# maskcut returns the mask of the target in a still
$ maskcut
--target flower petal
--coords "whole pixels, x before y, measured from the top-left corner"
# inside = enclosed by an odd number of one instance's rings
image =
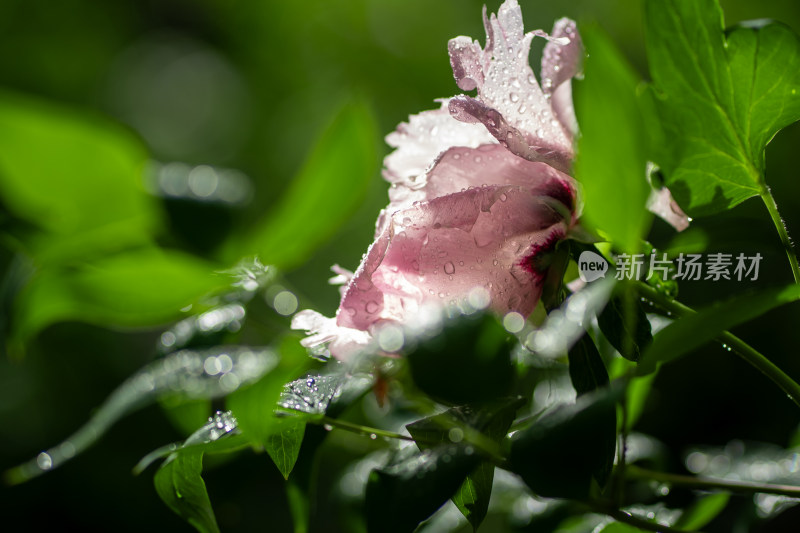
[[[648,200],[647,207],[651,212],[658,216],[671,225],[678,231],[683,231],[689,227],[689,218],[681,209],[672,197],[670,192],[667,187],[663,187],[659,190],[653,190]]]
[[[409,117],[409,122],[398,125],[397,129],[386,137],[386,142],[396,149],[385,158],[383,175],[386,180],[395,185],[402,185],[411,189],[418,189],[425,185],[418,180],[441,152],[453,146],[461,146],[476,147],[481,144],[494,142],[491,136],[480,125],[468,124],[453,119],[448,110],[448,100],[443,100],[440,109],[426,111]]]
[[[337,326],[334,318],[328,318],[313,310],[302,310],[295,314],[291,323],[292,329],[305,330],[309,336],[299,342],[306,348],[317,348],[327,344],[328,351],[338,359],[345,360],[354,354],[368,346],[372,341],[371,335],[365,331]]]
[[[545,94],[550,96],[552,109],[570,139],[574,138],[578,130],[572,99],[571,79],[581,71],[584,52],[582,42],[576,26],[575,22],[567,18],[562,18],[555,23],[551,34],[552,38],[545,46],[542,57],[542,84]]]
[[[436,198],[394,214],[378,241],[371,247],[348,288],[336,319],[339,326],[367,330],[385,320],[403,321],[427,302],[450,303],[466,298],[475,287],[485,287],[490,295],[492,309],[501,314],[514,310],[526,316],[533,310],[540,296],[543,273],[538,271],[533,256],[565,234],[567,226],[561,215],[548,204],[547,199],[524,187],[500,185],[476,188]]]
[[[428,200],[441,196],[461,192],[471,187],[483,187],[491,185],[513,185],[525,187],[537,194],[554,198],[561,202],[567,210],[573,211],[576,193],[572,178],[547,164],[539,162],[533,162],[516,156],[501,145],[489,144],[473,148],[452,148],[443,153],[427,173],[425,193]]]
[[[488,18],[484,15],[487,40],[481,56],[478,42],[469,44],[468,38],[460,37],[450,41],[449,48],[454,75],[459,86],[466,91],[475,87],[478,91],[478,100],[488,109],[494,110],[504,117],[508,125],[521,133],[530,146],[557,149],[571,157],[572,144],[551,108],[548,96],[542,91],[528,62],[528,58],[531,42],[534,36],[547,36],[544,32],[538,31],[525,34],[523,30],[522,14],[517,0],[506,0],[495,14]],[[465,114],[456,118],[463,119]]]
[[[540,128],[533,134],[516,128],[507,121],[501,113],[476,99],[460,94],[449,101],[449,112],[458,120],[471,123],[478,122],[482,123],[486,128],[503,146],[513,153],[530,161],[546,163],[563,172],[569,172],[571,166],[572,156],[571,150],[566,150],[557,143],[546,141],[541,137],[544,131]],[[552,123],[560,129],[559,123],[553,119]]]

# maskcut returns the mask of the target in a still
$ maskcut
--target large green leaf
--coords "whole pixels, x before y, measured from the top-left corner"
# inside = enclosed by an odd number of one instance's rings
[[[323,132],[302,168],[280,200],[256,226],[252,232],[233,242],[227,251],[231,259],[255,253],[264,261],[282,268],[298,265],[319,245],[332,235],[360,204],[377,169],[377,138],[375,120],[369,108],[364,103],[350,103],[343,106],[328,128]]]
[[[386,467],[371,472],[367,483],[365,507],[367,518],[367,528],[370,533],[411,533],[418,524],[430,516],[455,493],[466,477],[478,464],[481,456],[470,446],[461,443],[442,445],[413,454]]]
[[[157,221],[154,201],[143,189],[142,172],[148,156],[140,142],[128,131],[110,122],[86,113],[82,114],[59,106],[8,92],[0,92],[0,197],[9,211],[44,231],[34,236],[30,246],[40,258],[84,257],[99,250],[117,250],[126,245],[144,243],[152,232]]]
[[[433,447],[432,443],[447,444],[464,438],[463,428],[473,428],[498,444],[504,439],[515,417],[517,409],[525,402],[520,398],[513,398],[478,407],[461,406],[453,408],[443,413],[417,421],[406,426],[409,432],[416,440],[421,450]],[[495,465],[489,461],[482,461],[467,477],[452,499],[454,503],[471,524],[476,531],[487,514],[493,485]]]
[[[792,285],[785,287],[768,290],[735,298],[714,305],[697,313],[686,316],[672,323],[657,334],[650,349],[644,355],[638,366],[639,374],[645,374],[654,371],[659,363],[665,363],[676,359],[692,351],[715,338],[726,330],[755,318],[774,308],[800,299],[800,285]]]
[[[651,190],[646,178],[646,135],[636,94],[638,78],[607,36],[595,27],[581,29],[588,54],[585,64],[585,80],[576,85],[576,111],[581,130],[575,166],[576,176],[581,185],[584,199],[584,217],[587,222],[601,231],[621,249],[631,252],[637,251],[642,237],[649,225],[652,215],[644,208]]]
[[[178,453],[162,465],[155,475],[154,482],[157,493],[166,504],[176,513],[202,533],[212,533],[219,532],[214,513],[201,475],[203,452]]]
[[[614,456],[614,446],[604,444],[610,434],[615,440],[616,417],[616,404],[624,390],[613,386],[582,395],[575,404],[559,406],[545,414],[528,427],[513,434],[509,459],[511,470],[520,476],[533,491],[541,496],[583,499],[591,494],[594,481],[602,483],[597,477],[598,473],[607,471],[607,466]]]
[[[742,24],[724,33],[722,12],[716,0],[647,0],[646,5],[646,31],[648,57],[656,91],[656,103],[664,129],[665,150],[655,156],[666,176],[667,184],[680,205],[691,215],[715,213],[734,206],[748,198],[764,193],[764,147],[780,129],[800,119],[800,40],[792,30],[780,23],[761,21]]]
[[[14,341],[20,346],[43,328],[58,321],[72,320],[107,326],[126,327],[138,327],[162,324],[180,317],[180,309],[195,303],[204,295],[219,290],[228,284],[228,279],[214,273],[214,265],[182,253],[147,247],[121,253],[86,263],[43,268],[35,273],[17,295],[14,303],[13,328]]]

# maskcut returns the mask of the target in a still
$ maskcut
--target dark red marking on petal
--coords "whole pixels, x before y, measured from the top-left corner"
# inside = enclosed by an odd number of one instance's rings
[[[560,230],[556,230],[551,233],[545,241],[538,243],[532,245],[528,254],[519,261],[518,265],[531,274],[540,281],[544,278],[551,263],[553,254],[557,245],[564,237],[564,232]]]

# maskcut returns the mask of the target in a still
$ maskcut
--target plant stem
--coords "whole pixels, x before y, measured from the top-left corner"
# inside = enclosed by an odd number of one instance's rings
[[[404,440],[414,442],[417,440],[409,436],[398,433],[360,425],[338,419],[323,416],[320,422],[326,425],[364,435],[368,436],[371,438],[380,436],[380,437]]]
[[[754,482],[689,476],[652,471],[634,466],[629,466],[626,473],[630,478],[652,480],[702,490],[718,489],[730,492],[749,493],[761,493],[785,496],[793,498],[800,498],[800,486],[765,484]]]
[[[771,380],[800,407],[800,385],[762,354],[745,342],[728,331],[724,331],[717,337],[718,341],[726,345],[739,356],[758,370]],[[669,298],[647,284],[639,282],[636,288],[642,296],[673,314],[677,316],[684,316],[695,313],[694,310],[675,300]]]
[[[428,440],[416,439],[410,436],[398,433],[365,426],[330,417],[324,416],[319,422],[336,428],[345,430],[368,436],[372,438],[380,437],[397,439],[426,444],[433,446],[444,444],[442,440]],[[464,441],[474,446],[483,453],[500,466],[507,465],[507,459],[500,454],[499,446],[476,430],[467,426],[458,426],[454,423],[452,427],[457,427],[463,431],[463,435]]]
[[[800,268],[797,257],[789,237],[787,229],[779,213],[775,200],[768,187],[764,185],[760,195],[765,204],[779,235],[790,263],[795,282],[800,284]]]

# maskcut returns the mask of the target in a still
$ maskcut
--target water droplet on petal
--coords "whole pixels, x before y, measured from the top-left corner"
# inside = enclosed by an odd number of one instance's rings
[[[453,274],[455,271],[455,267],[453,263],[452,262],[448,262],[444,264],[444,272],[447,274]]]

